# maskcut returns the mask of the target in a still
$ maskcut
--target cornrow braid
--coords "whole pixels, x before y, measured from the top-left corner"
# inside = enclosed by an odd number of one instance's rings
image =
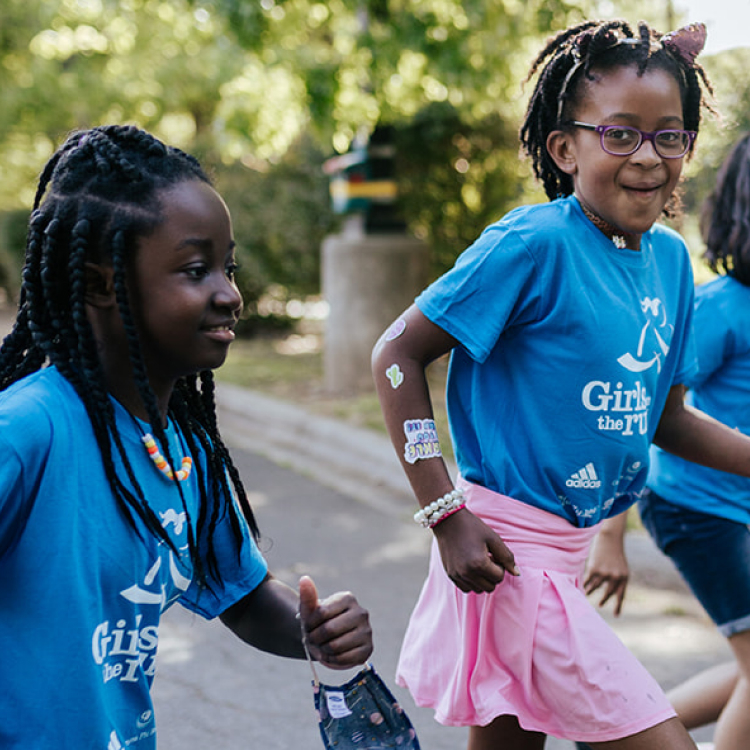
[[[677,79],[682,97],[684,129],[699,131],[702,107],[714,111],[709,99],[713,96],[713,90],[702,66],[671,51],[662,41],[662,35],[653,30],[644,22],[639,23],[636,34],[624,20],[588,21],[565,30],[550,40],[531,65],[527,81],[538,75],[520,131],[522,148],[531,159],[533,170],[550,200],[572,194],[574,188],[571,176],[559,170],[547,150],[547,138],[552,131],[566,128],[572,114],[585,95],[587,82],[593,80],[593,71],[607,71],[619,67],[635,65],[640,76],[648,69],[662,69]]]
[[[14,326],[0,348],[0,390],[47,365],[54,365],[71,384],[86,408],[116,502],[137,531],[136,517],[152,533],[175,548],[139,485],[116,426],[115,414],[91,325],[86,314],[86,268],[88,263],[112,265],[116,300],[127,337],[130,361],[152,432],[168,462],[173,463],[155,395],[149,385],[126,282],[126,271],[134,261],[139,239],[161,224],[159,192],[187,180],[211,182],[195,158],[134,127],[110,125],[72,133],[41,170],[29,224],[19,306]],[[170,400],[168,417],[177,425],[192,452],[203,450],[208,459],[206,472],[196,460],[195,468],[201,495],[199,533],[208,537],[206,561],[199,555],[194,523],[187,522],[191,558],[198,581],[207,582],[206,571],[219,571],[212,535],[220,519],[228,512],[239,552],[243,536],[239,513],[243,514],[255,539],[260,533],[239,475],[218,430],[211,372],[179,380]],[[117,470],[117,458],[126,475],[127,483]],[[188,505],[177,481],[184,512]]]

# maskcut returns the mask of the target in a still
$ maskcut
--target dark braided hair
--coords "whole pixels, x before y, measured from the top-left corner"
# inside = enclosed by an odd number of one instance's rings
[[[113,267],[116,298],[127,336],[135,381],[154,433],[169,464],[174,466],[155,396],[150,387],[129,302],[125,271],[133,263],[139,239],[162,223],[158,193],[188,179],[211,183],[195,158],[132,126],[105,126],[71,134],[42,170],[30,219],[20,300],[15,325],[0,347],[0,390],[48,364],[54,365],[76,390],[88,413],[101,454],[105,472],[117,502],[136,530],[135,516],[174,549],[171,541],[141,490],[115,424],[115,415],[86,310],[86,263],[108,263]],[[208,371],[179,380],[170,399],[169,416],[179,427],[192,453],[202,449],[207,457],[207,475],[198,461],[194,464],[202,497],[197,529],[208,531],[208,571],[218,573],[212,537],[217,521],[228,511],[239,549],[242,538],[240,518],[231,497],[235,497],[255,539],[260,534],[238,472],[220,436],[216,420],[213,375]],[[198,553],[198,547],[180,484],[176,481],[188,519],[189,548],[197,578],[206,583],[206,567]],[[119,456],[129,482],[125,483],[116,470],[115,456]]]
[[[550,40],[532,64],[527,81],[541,69],[530,99],[520,133],[523,150],[531,157],[534,173],[541,182],[549,199],[573,194],[573,178],[559,169],[547,151],[547,138],[552,131],[565,129],[575,110],[586,94],[587,82],[594,79],[593,71],[604,72],[620,67],[637,66],[639,76],[647,70],[660,69],[672,75],[678,82],[682,99],[684,126],[686,130],[698,131],[702,105],[711,110],[703,89],[713,96],[713,90],[702,67],[665,45],[660,34],[649,28],[645,22],[639,22],[636,34],[628,24],[621,20],[606,21],[588,21],[565,30]]]
[[[750,286],[750,134],[745,134],[735,145],[720,167],[714,188],[702,207],[700,223],[702,237],[706,245],[703,258],[714,272],[727,274],[744,284]]]

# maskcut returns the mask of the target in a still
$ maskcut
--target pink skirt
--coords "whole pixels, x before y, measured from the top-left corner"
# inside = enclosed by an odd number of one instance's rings
[[[491,594],[463,593],[447,578],[434,540],[428,575],[405,634],[397,671],[397,683],[409,689],[418,705],[432,708],[439,723],[457,726],[485,726],[501,715],[516,715],[522,728],[574,741],[603,742],[630,736],[677,715],[659,686],[589,603],[581,586],[585,561],[596,527],[578,529],[562,518],[465,481],[458,482],[466,493],[468,507],[500,535],[514,554],[521,577],[506,576]]]

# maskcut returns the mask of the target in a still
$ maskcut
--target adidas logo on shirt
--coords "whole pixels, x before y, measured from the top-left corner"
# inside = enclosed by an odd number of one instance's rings
[[[598,478],[593,463],[589,463],[574,474],[566,481],[566,486],[571,488],[594,489],[601,487],[601,482]]]

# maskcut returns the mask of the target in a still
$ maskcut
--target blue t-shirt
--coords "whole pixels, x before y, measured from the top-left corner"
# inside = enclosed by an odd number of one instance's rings
[[[725,276],[699,286],[696,291],[693,329],[696,343],[698,371],[687,383],[691,389],[688,393],[687,402],[724,423],[750,436],[750,288],[730,277]],[[655,492],[676,505],[746,524],[750,524],[750,479],[718,471],[684,460],[653,447],[651,467],[647,483]]]
[[[0,393],[0,652],[0,747],[27,750],[115,750],[124,747],[153,750],[156,740],[150,688],[154,675],[160,613],[176,601],[206,618],[214,617],[256,588],[268,570],[247,529],[239,557],[226,508],[220,513],[215,540],[222,582],[209,578],[210,587],[199,590],[187,549],[187,521],[175,482],[161,474],[146,453],[136,421],[116,403],[117,425],[138,482],[180,554],[176,555],[139,522],[140,536],[130,525],[114,500],[86,411],[70,384],[52,367],[29,376]],[[198,473],[194,467],[188,479],[181,483],[194,530],[199,514]],[[172,456],[185,457],[187,449],[183,438],[171,424],[168,431]],[[118,474],[127,487],[131,484],[118,461]],[[205,550],[206,536],[196,531],[201,548]],[[204,454],[193,458],[205,465]]]
[[[546,204],[519,208],[488,228],[448,272],[417,297],[417,305],[426,316],[460,342],[452,352],[447,387],[448,412],[459,471],[468,480],[563,517],[579,527],[590,526],[629,507],[640,494],[647,474],[649,447],[671,385],[682,382],[695,366],[689,334],[694,286],[688,251],[680,236],[659,224],[643,235],[640,252],[618,248],[587,220],[575,198],[569,197]]]

